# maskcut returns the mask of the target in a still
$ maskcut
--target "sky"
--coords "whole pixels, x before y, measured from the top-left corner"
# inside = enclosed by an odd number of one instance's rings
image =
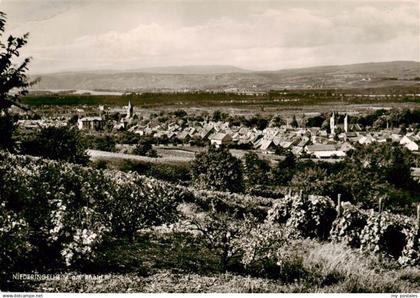
[[[373,0],[369,1],[349,0],[288,0],[282,1],[250,0],[244,1],[232,0],[20,0],[0,0],[0,10],[6,13],[8,18],[6,34],[20,35],[26,32],[30,33],[29,41],[22,54],[33,57],[30,67],[31,73],[41,73],[82,70],[122,70],[152,67],[193,65],[231,65],[252,70],[270,70],[314,66],[402,60],[420,61],[420,3],[416,0]]]

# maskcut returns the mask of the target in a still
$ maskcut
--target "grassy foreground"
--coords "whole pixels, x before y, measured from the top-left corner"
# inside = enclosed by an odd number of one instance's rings
[[[112,292],[183,293],[187,292],[198,293],[225,293],[229,292],[242,293],[269,293],[290,292],[297,293],[320,292],[330,293],[339,292],[343,293],[366,292],[420,292],[420,268],[398,269],[388,262],[386,266],[375,258],[335,243],[322,243],[312,240],[297,240],[283,250],[280,269],[273,276],[257,277],[257,271],[246,274],[235,273],[235,263],[228,272],[221,271],[217,256],[203,246],[199,238],[177,233],[165,233],[158,236],[154,233],[141,235],[134,244],[120,239],[105,244],[99,254],[94,266],[83,270],[87,274],[95,274],[96,278],[90,280],[66,278],[56,281],[46,281],[28,285],[31,290],[45,292],[85,292],[89,293]],[[69,272],[68,276],[80,274],[79,272]]]

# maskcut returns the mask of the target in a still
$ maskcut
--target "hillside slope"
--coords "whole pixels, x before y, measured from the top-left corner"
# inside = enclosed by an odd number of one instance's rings
[[[91,90],[148,91],[164,91],[189,89],[194,90],[223,90],[233,88],[244,90],[264,90],[288,88],[292,89],[333,88],[369,88],[393,86],[420,86],[420,62],[408,61],[397,61],[393,62],[369,63],[338,66],[325,66],[296,69],[288,69],[276,71],[250,71],[228,66],[195,66],[160,68],[154,68],[121,72],[72,72],[41,75],[41,82],[34,86],[34,90],[68,89]]]

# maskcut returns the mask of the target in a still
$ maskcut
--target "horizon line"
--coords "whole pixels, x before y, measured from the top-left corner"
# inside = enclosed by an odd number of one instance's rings
[[[62,74],[71,73],[88,73],[105,72],[103,73],[112,72],[124,73],[133,72],[140,72],[147,70],[159,69],[168,68],[176,68],[199,67],[228,67],[237,68],[238,72],[233,71],[228,73],[251,72],[275,72],[287,70],[294,70],[314,68],[327,67],[335,67],[356,65],[369,64],[393,63],[402,62],[420,63],[420,60],[387,60],[385,61],[372,61],[352,63],[340,64],[324,64],[304,66],[294,67],[289,67],[270,70],[268,69],[254,69],[246,68],[234,65],[226,64],[193,64],[177,65],[155,66],[141,67],[137,68],[125,69],[98,68],[94,69],[85,69],[63,70],[48,72],[37,72],[31,73],[30,69],[27,74],[31,76],[46,75]],[[148,71],[144,73],[152,73],[159,74],[159,72],[152,72]],[[176,73],[161,73],[164,74],[178,74]]]

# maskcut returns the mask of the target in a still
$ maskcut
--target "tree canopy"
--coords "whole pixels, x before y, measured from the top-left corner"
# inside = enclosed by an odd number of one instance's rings
[[[269,181],[270,166],[267,160],[261,159],[258,156],[255,152],[247,152],[244,157],[244,171],[245,181],[247,188],[251,188],[260,185],[266,185]]]
[[[12,106],[17,106],[23,109],[27,109],[17,102],[19,97],[26,94],[28,91],[28,87],[32,85],[36,81],[30,81],[26,73],[31,58],[28,57],[23,59],[20,63],[13,63],[20,55],[21,48],[27,44],[29,34],[27,33],[20,37],[16,37],[11,35],[4,41],[3,40],[7,18],[5,12],[0,12],[0,111],[5,111]]]
[[[208,152],[199,153],[193,161],[191,166],[192,172],[192,179],[197,186],[213,190],[239,192],[243,191],[244,186],[243,183],[243,178],[241,161],[229,153],[228,149],[210,147]]]
[[[26,141],[22,145],[24,153],[36,156],[44,157],[49,159],[65,161],[73,163],[86,164],[89,159],[86,153],[86,144],[82,138],[78,130],[66,127],[47,127],[49,128],[44,128],[31,140]]]

